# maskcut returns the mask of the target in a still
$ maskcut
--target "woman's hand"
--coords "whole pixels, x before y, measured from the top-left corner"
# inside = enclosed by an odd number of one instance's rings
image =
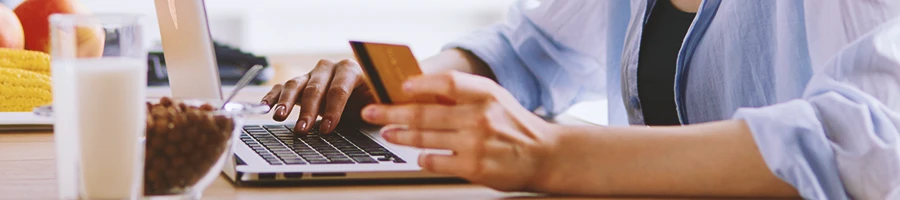
[[[427,149],[448,149],[454,151],[453,155],[421,154],[417,163],[428,171],[453,175],[502,191],[523,191],[555,194],[631,196],[638,195],[662,196],[759,197],[796,197],[796,191],[769,171],[745,122],[736,120],[672,127],[618,127],[554,125],[544,121],[519,105],[507,91],[489,79],[457,72],[418,77],[408,80],[404,87],[408,94],[434,97],[449,102],[436,104],[417,103],[398,105],[369,105],[362,112],[363,119],[374,124],[386,125],[381,134],[388,142]]]
[[[311,131],[318,115],[322,115],[322,120],[318,130],[322,133],[329,133],[333,131],[340,121],[347,125],[359,125],[361,121],[358,114],[343,115],[342,112],[358,113],[361,108],[374,101],[363,81],[364,76],[359,65],[355,61],[346,59],[338,62],[330,60],[320,60],[314,69],[309,73],[303,76],[296,77],[282,84],[275,85],[268,94],[263,97],[261,103],[274,107],[273,119],[277,121],[284,121],[291,112],[295,104],[300,105],[300,115],[296,124],[295,133],[305,133]]]
[[[409,95],[434,97],[449,103],[433,104],[371,105],[362,110],[363,119],[373,124],[388,125],[382,131],[383,137],[388,141],[397,144],[430,149],[448,149],[454,151],[454,155],[422,154],[419,158],[419,165],[429,171],[454,175],[500,190],[509,191],[529,190],[543,178],[542,164],[555,148],[553,134],[547,134],[552,126],[522,107],[507,91],[491,80],[483,77],[454,71],[450,72],[413,78],[404,83],[404,89]]]

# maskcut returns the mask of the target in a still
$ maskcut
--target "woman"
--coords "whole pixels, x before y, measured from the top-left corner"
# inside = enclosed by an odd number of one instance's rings
[[[330,133],[339,122],[353,125],[358,115],[371,124],[388,125],[382,131],[386,141],[416,147],[454,150],[454,155],[423,154],[418,161],[425,170],[456,175],[499,190],[585,195],[656,195],[777,197],[798,195],[810,199],[895,199],[900,197],[900,79],[900,19],[900,2],[884,0],[791,1],[775,0],[745,1],[654,0],[608,1],[524,1],[513,8],[508,22],[492,26],[448,45],[445,51],[420,63],[428,75],[410,80],[403,86],[409,94],[435,96],[455,100],[448,104],[367,105],[357,116],[357,109],[368,103],[357,64],[352,61],[323,61],[310,73],[274,87],[262,102],[275,106],[275,120],[284,120],[295,103],[301,106],[298,133],[313,129]],[[549,124],[540,117],[552,117],[577,102],[605,97],[610,101],[610,127]],[[320,127],[312,127],[314,119],[321,112],[323,119]],[[539,117],[532,112],[541,107],[548,113]]]

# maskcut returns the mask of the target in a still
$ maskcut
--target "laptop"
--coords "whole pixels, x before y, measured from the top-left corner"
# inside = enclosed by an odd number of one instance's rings
[[[239,140],[235,142],[233,148],[235,156],[226,163],[223,172],[230,180],[239,185],[262,183],[314,183],[322,181],[358,181],[411,180],[420,181],[424,179],[445,180],[461,180],[451,176],[425,172],[418,165],[417,159],[421,149],[395,145],[387,142],[378,134],[379,127],[363,127],[348,129],[340,129],[330,134],[314,134],[297,136],[292,133],[294,121],[277,122],[273,120],[247,120]],[[221,85],[214,57],[212,38],[209,31],[204,0],[154,0],[162,39],[172,95],[177,98],[222,99]]]

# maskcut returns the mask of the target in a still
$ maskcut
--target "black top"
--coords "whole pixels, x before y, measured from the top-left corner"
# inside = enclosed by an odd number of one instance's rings
[[[686,33],[691,24],[695,14],[681,11],[674,7],[670,0],[657,0],[644,27],[640,45],[639,60],[637,73],[638,93],[646,125],[680,125],[674,100],[674,81],[677,57]]]

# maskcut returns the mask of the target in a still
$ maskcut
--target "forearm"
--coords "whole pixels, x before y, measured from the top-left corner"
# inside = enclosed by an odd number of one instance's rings
[[[552,160],[544,168],[546,179],[539,181],[535,189],[542,192],[591,195],[654,195],[677,196],[751,196],[755,197],[796,196],[796,191],[790,186],[771,174],[758,151],[749,129],[743,121],[723,121],[712,123],[678,127],[558,127],[560,134],[555,146]]]
[[[492,71],[481,59],[469,52],[461,49],[450,49],[443,51],[436,55],[428,58],[421,62],[423,73],[430,74],[453,70],[474,74],[487,77],[493,80],[496,80]]]

